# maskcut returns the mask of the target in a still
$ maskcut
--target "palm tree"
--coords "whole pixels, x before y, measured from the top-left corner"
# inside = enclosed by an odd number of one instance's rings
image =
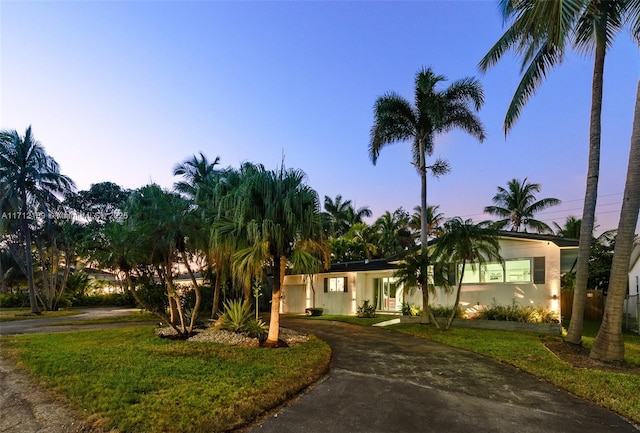
[[[639,81],[637,93],[627,174],[623,201],[617,233],[606,305],[602,323],[591,350],[590,357],[602,361],[624,361],[624,344],[622,332],[622,318],[623,304],[627,289],[630,258],[635,236],[634,232],[637,224],[640,210],[640,83]]]
[[[300,254],[304,254],[298,247],[308,241],[319,241],[322,237],[322,227],[317,193],[303,182],[305,177],[303,171],[283,168],[269,172],[261,166],[253,166],[244,179],[235,197],[229,197],[224,206],[231,211],[230,218],[220,220],[214,227],[214,237],[223,243],[238,242],[233,256],[234,266],[237,272],[251,276],[257,274],[266,263],[272,268],[273,284],[269,331],[265,346],[277,346],[279,337],[279,315],[281,296],[281,288],[288,262],[292,262],[295,253],[297,263],[311,263],[312,259],[302,260]],[[309,274],[309,268],[303,271]]]
[[[493,223],[496,229],[502,229],[510,226],[511,231],[519,232],[521,228],[526,232],[527,228],[531,228],[540,233],[553,233],[552,229],[544,222],[534,219],[535,214],[551,206],[559,205],[561,201],[555,198],[545,198],[538,201],[534,194],[541,191],[541,185],[537,183],[529,183],[527,177],[521,181],[515,178],[507,183],[507,188],[498,187],[498,192],[491,200],[497,205],[485,207],[484,212],[503,218]]]
[[[327,220],[330,227],[331,236],[340,237],[346,234],[353,225],[357,223],[361,223],[365,217],[369,217],[372,215],[371,210],[367,207],[361,207],[356,210],[353,205],[351,200],[343,201],[342,195],[337,195],[334,201],[329,196],[325,196],[324,201],[324,210],[323,215]]]
[[[448,268],[443,261],[437,261],[430,265],[429,260],[429,256],[421,248],[404,256],[394,273],[394,277],[398,279],[397,282],[402,285],[409,294],[414,288],[418,287],[423,294],[423,321],[426,323],[433,323],[437,329],[440,329],[439,323],[434,316],[429,304],[429,294],[435,293],[436,287],[444,288],[446,291],[449,287],[448,274]],[[428,275],[421,275],[426,270]],[[426,303],[424,300],[426,292]]]
[[[488,222],[474,224],[472,220],[468,219],[464,221],[458,216],[444,223],[443,234],[437,239],[434,254],[435,260],[447,262],[455,266],[460,266],[457,277],[458,281],[454,305],[445,329],[449,329],[457,311],[459,303],[462,283],[467,262],[475,269],[476,266],[482,266],[489,261],[494,260],[502,261],[496,230],[488,227]]]
[[[391,143],[408,141],[412,142],[412,162],[418,171],[421,181],[421,200],[420,204],[422,212],[420,236],[421,246],[427,257],[428,230],[427,205],[427,169],[435,176],[446,174],[450,169],[448,162],[439,158],[429,167],[425,159],[433,154],[435,136],[453,129],[460,129],[477,138],[481,143],[487,135],[482,124],[475,114],[484,103],[484,96],[481,84],[476,79],[468,77],[454,82],[444,90],[437,90],[436,86],[447,79],[441,75],[435,75],[430,67],[417,72],[415,80],[415,100],[413,105],[406,99],[392,92],[387,93],[376,100],[374,107],[374,125],[372,126],[369,153],[371,161],[375,165],[381,149]],[[423,318],[427,321],[426,303],[429,296],[423,292]],[[426,269],[422,274],[425,279],[427,274]]]
[[[29,291],[30,304],[32,312],[38,314],[39,310],[36,302],[36,298],[33,269],[31,229],[30,225],[33,221],[32,217],[35,211],[42,211],[46,218],[50,205],[59,203],[57,195],[61,195],[75,187],[73,181],[60,173],[59,166],[53,158],[47,155],[43,147],[32,135],[30,125],[22,138],[16,130],[4,130],[0,132],[0,208],[3,208],[5,203],[19,203],[18,219],[20,223],[25,247],[26,269]]]
[[[195,199],[200,186],[204,184],[211,175],[216,171],[214,167],[220,163],[220,156],[216,157],[213,162],[209,162],[204,154],[200,151],[199,156],[193,155],[191,159],[186,160],[175,167],[173,172],[174,176],[182,176],[184,179],[174,184],[174,189],[191,199]]]
[[[479,63],[479,68],[484,72],[496,64],[505,53],[512,49],[522,56],[522,79],[507,111],[504,124],[505,135],[516,122],[524,105],[535,92],[551,68],[562,62],[567,45],[571,43],[581,51],[594,53],[594,61],[590,123],[588,167],[580,237],[573,306],[573,315],[565,341],[574,344],[581,344],[583,317],[586,294],[590,248],[594,228],[599,172],[604,68],[606,52],[626,21],[630,22],[632,37],[640,43],[640,0],[618,0],[614,1],[588,0],[549,1],[543,0],[500,0],[504,22],[510,25],[504,34]]]
[[[378,251],[384,257],[391,257],[400,255],[414,249],[415,245],[409,229],[409,216],[402,207],[392,213],[387,211],[375,221],[373,227],[378,236]]]
[[[444,221],[444,214],[439,212],[439,205],[429,205],[427,208],[427,238],[430,239],[437,237],[441,234],[441,226]],[[410,228],[419,234],[421,225],[422,215],[421,207],[416,205],[414,212],[411,216],[409,223]]]
[[[569,238],[578,239],[580,235],[581,220],[573,216],[567,216],[564,226],[560,226],[560,225],[554,222],[556,230],[556,235],[562,237]]]

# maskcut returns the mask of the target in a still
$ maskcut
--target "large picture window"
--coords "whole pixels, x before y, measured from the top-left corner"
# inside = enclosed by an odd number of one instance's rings
[[[475,269],[470,264],[466,263],[462,283],[465,284],[493,283],[528,283],[532,281],[532,259],[527,258],[525,259],[506,259],[504,263],[494,262],[484,264],[480,266],[476,264]],[[458,279],[462,269],[461,263],[457,268]],[[542,275],[544,275],[544,261],[541,261],[541,269]],[[542,277],[542,282],[544,282],[544,277]]]

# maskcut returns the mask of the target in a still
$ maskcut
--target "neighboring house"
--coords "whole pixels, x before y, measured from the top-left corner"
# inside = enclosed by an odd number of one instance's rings
[[[498,236],[504,263],[490,263],[474,270],[467,264],[462,287],[460,303],[463,308],[470,309],[495,303],[503,305],[518,304],[544,307],[560,313],[561,275],[572,270],[577,256],[578,240],[546,235],[500,231]],[[357,307],[366,300],[375,305],[379,312],[400,313],[403,301],[421,306],[421,294],[419,289],[402,287],[393,275],[398,262],[383,259],[333,264],[328,271],[312,275],[287,275],[284,281],[281,313],[303,313],[306,308],[314,307],[323,308],[325,314],[355,315]],[[455,300],[455,292],[447,293],[440,288],[435,295],[430,295],[430,305],[452,305]]]
[[[124,291],[121,283],[115,274],[111,272],[103,270],[91,268],[84,268],[82,269],[89,277],[89,279],[93,281],[92,286],[93,288],[90,294],[104,294],[123,293]]]
[[[640,238],[634,244],[631,256],[629,271],[629,296],[625,300],[624,311],[628,316],[628,318],[635,322],[637,326],[635,327],[640,333],[640,324],[638,324],[638,320],[640,313]]]

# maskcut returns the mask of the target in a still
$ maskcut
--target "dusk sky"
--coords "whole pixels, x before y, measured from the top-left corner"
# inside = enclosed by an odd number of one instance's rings
[[[414,74],[428,65],[451,81],[475,75],[484,85],[486,103],[479,114],[489,136],[483,144],[460,131],[437,136],[434,156],[449,160],[453,172],[437,180],[429,179],[428,204],[437,204],[446,217],[460,216],[477,222],[487,218],[482,212],[498,189],[515,177],[543,184],[539,197],[558,197],[564,203],[539,215],[540,220],[562,224],[570,214],[581,218],[586,178],[592,69],[592,56],[571,52],[550,75],[524,109],[520,119],[506,139],[502,129],[504,115],[520,77],[518,61],[510,54],[484,76],[476,65],[504,31],[497,1],[328,2],[110,1],[1,1],[0,9],[0,128],[24,131],[31,124],[35,137],[81,190],[108,180],[133,189],[154,182],[171,189],[175,165],[199,152],[221,159],[221,168],[252,160],[274,170],[284,161],[287,167],[302,169],[321,198],[340,194],[358,207],[369,206],[375,217],[403,206],[409,212],[419,203],[420,181],[411,163],[410,143],[398,143],[382,150],[376,167],[369,161],[368,146],[375,99],[392,90],[413,101]],[[636,89],[640,75],[640,51],[626,31],[620,33],[608,54],[605,70],[601,170],[597,216],[598,231],[617,227],[626,173]]]

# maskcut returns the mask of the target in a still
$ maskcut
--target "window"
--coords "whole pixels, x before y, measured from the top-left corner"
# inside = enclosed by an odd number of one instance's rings
[[[544,283],[544,257],[539,257],[532,259],[528,258],[522,259],[506,259],[504,263],[494,262],[484,264],[479,266],[475,263],[475,269],[468,263],[466,264],[462,283],[467,284],[492,283],[527,283],[532,282],[532,264],[535,260],[535,272],[536,274],[535,283]],[[457,268],[457,273],[458,279],[463,267],[460,263]]]
[[[348,282],[347,277],[332,277],[330,278],[324,278],[324,292],[348,292]]]
[[[515,260],[509,260],[505,261],[505,269],[506,277],[505,281],[512,283],[527,282],[531,282],[531,259],[517,259]]]

